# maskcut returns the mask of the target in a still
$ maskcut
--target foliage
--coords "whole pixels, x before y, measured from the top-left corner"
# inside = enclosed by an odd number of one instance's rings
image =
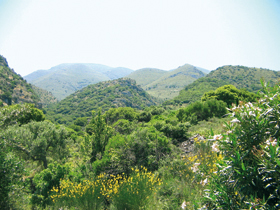
[[[19,179],[22,175],[23,174],[23,170],[22,161],[21,161],[16,157],[14,155],[6,145],[6,141],[1,138],[0,139],[0,148],[1,146],[0,155],[0,205],[2,209],[9,209],[12,207],[12,203],[11,198],[9,195],[13,189],[13,188],[12,184],[16,184]]]
[[[140,86],[137,86],[135,81],[130,79],[119,79],[110,81],[102,82],[92,85],[86,87],[69,96],[63,100],[56,104],[49,106],[46,110],[46,117],[52,121],[57,122],[63,124],[72,124],[74,120],[80,117],[90,117],[92,111],[97,111],[101,108],[102,112],[108,111],[111,108],[125,107],[129,107],[138,109],[142,109],[144,107],[153,105],[157,104],[156,100],[145,92]],[[114,114],[118,115],[119,114],[121,115],[126,113],[133,112],[128,110],[117,110]],[[108,120],[113,120],[109,116]]]
[[[118,121],[118,120],[123,119],[131,121],[137,120],[138,114],[133,108],[129,107],[120,107],[118,108],[112,108],[105,112],[105,118],[107,123],[109,124],[113,124]]]
[[[146,209],[145,206],[147,206],[147,201],[151,196],[152,193],[156,193],[157,190],[156,187],[162,185],[162,180],[158,178],[158,176],[150,172],[148,172],[146,168],[140,166],[140,170],[136,168],[132,168],[133,172],[130,177],[125,178],[120,181],[119,186],[117,192],[112,195],[112,203],[115,209],[121,209],[132,209],[131,210]],[[114,182],[117,183],[119,182]]]
[[[32,181],[35,189],[32,195],[31,202],[32,204],[36,204],[41,206],[46,207],[46,205],[51,204],[51,199],[49,195],[51,191],[54,187],[58,187],[60,183],[60,180],[64,178],[67,174],[69,174],[70,169],[69,166],[65,165],[61,165],[56,162],[49,164],[48,168],[47,168],[43,170],[39,173],[35,175]]]
[[[71,181],[69,179],[65,180],[65,179],[61,180],[59,185],[52,188],[52,193],[51,198],[53,203],[58,207],[64,206],[73,207],[77,209],[86,209],[91,210],[95,209],[97,210],[101,208],[104,203],[106,194],[106,189],[102,187],[107,186],[106,178],[105,180],[104,174],[100,174],[96,180],[84,180],[80,183]]]
[[[103,115],[101,117],[101,112],[99,109],[98,115],[93,118],[92,119],[90,123],[86,128],[87,134],[88,132],[91,136],[91,148],[90,161],[91,163],[95,161],[98,157],[99,155],[99,159],[103,156],[105,149],[105,148],[110,138],[113,134],[113,131],[111,127],[106,124],[105,119]],[[94,116],[94,111],[93,114]]]
[[[192,83],[188,85],[183,89],[180,91],[179,95],[175,97],[171,100],[164,102],[163,105],[167,105],[186,104],[192,103],[200,100],[204,93],[208,91],[217,89],[217,88],[227,84],[229,83],[226,81],[214,78],[209,78],[209,74],[204,77],[200,78],[196,80]]]
[[[108,176],[105,174],[101,174],[92,180],[85,180],[79,183],[71,181],[68,179],[61,180],[59,186],[54,186],[51,191],[52,191],[51,199],[57,207],[64,207],[62,206],[74,207],[77,209],[99,209],[107,203],[111,203],[111,209],[142,209],[153,192],[156,192],[156,187],[161,185],[162,183],[158,176],[147,171],[147,168],[140,167],[142,169],[132,168],[132,174],[128,177],[123,174],[115,176],[113,175]]]
[[[231,109],[235,118],[227,125],[228,131],[217,144],[221,145],[216,149],[220,150],[224,158],[219,163],[219,169],[217,173],[212,175],[210,189],[207,195],[208,200],[207,207],[213,209],[227,209],[231,208],[238,209],[250,208],[267,209],[278,209],[280,197],[278,193],[280,172],[279,151],[279,147],[278,143],[279,137],[279,103],[280,99],[279,94],[279,86],[275,86],[275,88],[268,92],[265,86],[263,90],[266,94],[263,99],[254,104],[250,103],[240,105]]]
[[[43,122],[31,122],[27,124],[20,126],[17,125],[8,127],[8,128],[0,133],[0,137],[5,139],[10,146],[19,154],[23,157],[28,159],[42,163],[45,169],[48,167],[48,158],[58,158],[58,160],[65,158],[68,152],[67,147],[69,140],[69,136],[65,128],[61,127],[57,127],[53,124],[44,120]]]
[[[170,140],[160,132],[153,127],[149,128],[140,128],[139,128],[128,136],[117,135],[111,138],[108,143],[105,150],[104,155],[101,160],[95,161],[93,165],[93,169],[98,175],[102,172],[106,172],[112,174],[118,174],[122,173],[129,174],[131,167],[140,166],[146,167],[149,171],[153,171],[157,170],[161,160],[164,156],[170,154],[173,148]]]
[[[42,121],[46,118],[42,111],[36,108],[35,108],[33,104],[16,104],[18,105],[13,105],[7,106],[0,108],[0,128],[4,128],[8,126],[17,124],[20,125],[26,124],[32,121],[38,121],[36,122]]]
[[[5,58],[0,55],[0,101],[1,101],[3,105],[9,105],[21,103],[32,103],[36,105],[37,106],[39,106],[39,98],[35,92],[33,90],[30,84],[29,84],[19,75],[15,73],[13,69],[10,69],[7,62]]]
[[[227,103],[228,106],[232,106],[232,104],[238,105],[239,103],[239,101],[246,102],[255,102],[257,98],[257,95],[253,93],[251,93],[245,90],[246,89],[238,90],[235,86],[231,85],[225,85],[223,86],[218,88],[214,91],[205,92],[201,99],[202,101],[206,101],[212,99],[221,100]]]
[[[157,121],[154,125],[155,128],[159,131],[163,132],[165,136],[172,139],[173,144],[175,144],[175,145],[180,142],[186,141],[188,138],[189,137],[188,132],[190,125],[189,123],[182,123],[177,121],[173,121],[173,123],[168,122],[164,121]]]
[[[36,85],[31,85],[32,89],[40,99],[40,104],[43,108],[49,105],[49,104],[56,103],[58,102],[57,98],[54,97],[52,93],[48,91],[35,86]]]
[[[128,121],[130,120],[121,119],[119,120],[115,123],[113,125],[113,129],[114,127],[115,131],[121,134],[126,135],[130,134],[135,130],[137,125],[135,123]]]
[[[276,84],[278,80],[280,72],[266,69],[258,68],[251,68],[243,66],[224,66],[212,71],[204,77],[198,79],[192,83],[188,85],[182,90],[181,90],[179,95],[171,100],[164,103],[165,105],[172,104],[192,103],[200,99],[206,91],[214,90],[213,91],[220,87],[224,85],[233,85],[239,89],[246,89],[247,91],[256,93],[258,91],[262,89],[262,87],[259,81],[262,79],[269,83],[272,86]]]
[[[192,124],[196,124],[199,122],[197,121],[207,120],[215,116],[216,117],[221,117],[227,113],[226,107],[227,107],[225,102],[214,99],[202,102],[198,101],[194,103],[191,104],[185,108],[182,108],[178,110],[177,117],[179,121],[184,122],[188,121]]]

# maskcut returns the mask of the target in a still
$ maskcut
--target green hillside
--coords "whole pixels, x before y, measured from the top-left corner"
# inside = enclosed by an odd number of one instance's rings
[[[139,86],[144,87],[148,85],[154,81],[161,77],[168,72],[163,70],[152,68],[144,68],[135,71],[128,75],[127,77],[132,79],[136,81]]]
[[[118,107],[130,107],[138,109],[157,104],[156,100],[144,91],[140,86],[136,85],[135,81],[131,79],[119,79],[115,80],[102,82],[96,84],[90,85],[72,94],[63,100],[58,103],[53,105],[46,109],[47,112],[46,117],[51,120],[60,123],[72,123],[72,121],[79,117],[90,117],[93,110],[96,111],[100,108],[105,111],[111,108]]]
[[[44,107],[50,104],[55,103],[58,101],[52,94],[52,93],[48,91],[35,86],[36,85],[31,85],[31,86],[33,90],[38,96],[40,98],[40,102],[42,105],[42,107]]]
[[[133,71],[130,69],[120,67],[116,68],[109,67],[104,65],[87,63],[70,63],[68,64],[63,64],[53,67],[48,70],[39,70],[32,73],[24,77],[27,81],[36,86],[46,90],[52,93],[58,100],[62,100],[67,96],[87,86],[87,85],[94,84],[98,82],[103,81],[120,78],[126,76]]]
[[[261,89],[261,85],[260,80],[262,78],[272,86],[279,80],[280,72],[266,69],[256,68],[251,68],[243,66],[232,66],[228,65],[230,66],[225,66],[217,68],[216,70],[212,71],[203,78],[198,79],[191,84],[186,86],[183,90],[181,90],[179,95],[173,99],[165,102],[164,104],[169,104],[190,103],[201,99],[202,95],[206,92],[211,91],[209,90],[214,90],[224,85],[231,84],[235,86],[239,89],[245,88],[247,90],[251,92],[256,92]]]
[[[3,56],[0,55],[0,106],[7,105],[22,103],[32,103],[36,105],[36,106],[40,106],[39,103],[39,98],[36,94],[32,88],[30,84],[29,84],[19,75],[15,73],[13,69],[10,69],[6,60]]]
[[[184,64],[186,65],[181,66],[174,70],[169,71],[165,71],[157,69],[141,69],[134,72],[127,76],[128,77],[136,80],[137,84],[138,84],[151,95],[159,99],[163,100],[167,100],[173,98],[178,95],[180,90],[184,88],[186,85],[190,84],[197,79],[206,75],[196,67],[188,64]]]

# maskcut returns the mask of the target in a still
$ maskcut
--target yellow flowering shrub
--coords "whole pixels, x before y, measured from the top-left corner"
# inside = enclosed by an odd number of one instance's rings
[[[60,207],[62,206],[75,207],[79,209],[100,209],[104,203],[112,203],[118,209],[138,209],[145,204],[145,202],[154,191],[156,191],[156,187],[162,184],[162,181],[157,176],[150,172],[149,173],[145,167],[141,167],[141,169],[137,169],[132,168],[132,175],[128,177],[124,174],[118,175],[109,175],[101,174],[94,180],[85,180],[79,183],[73,182],[69,180],[61,180],[59,187],[54,187],[51,191],[51,198],[54,204]]]

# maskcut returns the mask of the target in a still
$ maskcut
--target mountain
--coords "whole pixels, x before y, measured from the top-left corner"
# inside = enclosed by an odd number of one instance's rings
[[[103,112],[111,108],[116,107],[130,107],[138,109],[157,104],[157,101],[142,89],[134,80],[127,78],[122,78],[116,80],[106,81],[95,84],[90,85],[72,94],[61,101],[46,108],[46,117],[54,122],[71,124],[76,118],[81,117],[90,117],[92,114],[92,110],[97,111],[101,108]]]
[[[15,73],[13,69],[9,68],[7,61],[4,57],[0,55],[0,106],[21,103],[30,103],[34,104],[38,107],[40,107],[40,100],[37,94],[33,90],[31,85],[26,82],[21,76]]]
[[[196,67],[196,68],[206,74],[210,73],[210,71],[206,69],[200,67]]]
[[[224,85],[231,84],[239,89],[244,88],[251,92],[256,92],[262,88],[260,81],[262,78],[272,86],[277,83],[280,77],[280,72],[266,69],[258,68],[253,68],[242,66],[234,66],[228,65],[226,66],[220,67],[212,71],[204,77],[199,79],[188,85],[182,90],[181,89],[180,94],[173,99],[168,101],[164,102],[164,104],[171,104],[190,103],[201,99],[202,95],[206,92],[211,91],[209,90],[214,90]]]
[[[204,77],[206,74],[201,71],[196,67],[188,64],[184,64],[186,65],[181,66],[176,69],[168,71],[161,70],[157,69],[151,69],[147,68],[138,70],[132,73],[127,76],[128,78],[135,79],[138,84],[151,95],[159,99],[163,100],[167,100],[173,98],[178,95],[180,90],[184,88],[186,85],[190,84],[200,77]]]
[[[139,85],[144,88],[144,87],[148,85],[159,78],[163,76],[163,75],[168,72],[163,70],[152,68],[142,68],[144,69],[140,69],[133,72],[127,76],[125,77],[130,78],[136,81],[138,85]]]
[[[115,68],[109,67],[104,65],[87,63],[70,63],[68,64],[61,64],[52,68],[48,70],[39,70],[32,73],[24,77],[27,81],[36,86],[46,90],[52,93],[58,100],[62,100],[67,96],[84,87],[90,84],[94,84],[103,81],[120,78],[130,74],[133,70],[126,68],[119,67]]]

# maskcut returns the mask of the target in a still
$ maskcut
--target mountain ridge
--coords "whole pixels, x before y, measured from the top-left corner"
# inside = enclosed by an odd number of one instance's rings
[[[99,64],[85,63],[64,63],[51,68],[48,70],[38,70],[24,77],[28,81],[32,84],[36,86],[51,92],[59,101],[78,90],[82,89],[88,85],[97,83],[103,81],[120,78],[132,72],[133,70],[127,68],[119,67],[115,68]]]
[[[102,111],[106,111],[111,108],[122,107],[131,107],[137,109],[142,109],[147,106],[156,105],[157,103],[156,99],[152,97],[141,88],[134,80],[127,78],[120,78],[120,79],[105,81],[94,84],[89,85],[82,89],[75,92],[59,102],[50,106],[46,108],[46,113],[47,118],[55,122],[62,123],[68,122],[71,123],[75,119],[81,117],[90,117],[93,110],[98,112],[98,109],[102,109]]]
[[[168,71],[161,70],[157,69],[148,68],[137,70],[133,72],[127,76],[128,78],[135,79],[138,84],[151,95],[158,98],[162,100],[166,100],[171,99],[178,95],[180,90],[197,79],[206,75],[205,73],[201,71],[195,66],[189,64],[185,64],[175,69]],[[149,75],[146,75],[148,71],[149,71]]]
[[[30,103],[34,104],[38,107],[40,107],[41,106],[39,96],[33,91],[32,86],[28,83],[18,74],[12,69],[9,66],[7,61],[4,57],[0,55],[0,106],[16,104],[21,103]]]
[[[255,93],[262,88],[260,81],[262,79],[270,83],[270,87],[277,83],[280,78],[280,72],[272,70],[252,67],[240,66],[241,65],[234,66],[230,65],[226,65],[216,69],[212,71],[204,77],[198,79],[191,84],[187,85],[185,88],[180,91],[179,95],[170,100],[164,102],[165,105],[172,104],[178,104],[191,103],[201,99],[202,95],[206,92],[217,89],[219,87],[230,84],[233,85],[239,89],[245,88],[247,90]]]

